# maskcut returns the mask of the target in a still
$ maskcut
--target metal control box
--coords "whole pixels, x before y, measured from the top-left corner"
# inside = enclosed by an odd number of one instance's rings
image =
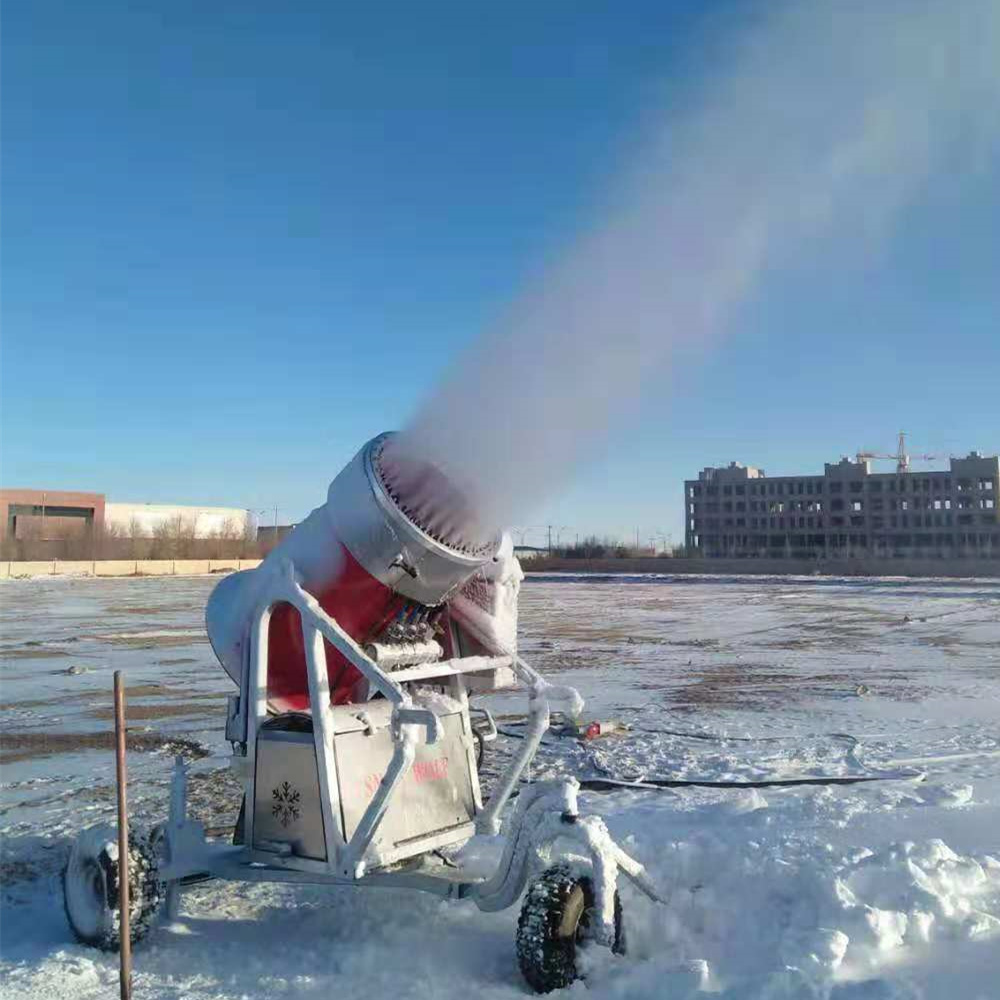
[[[471,725],[465,709],[439,715],[439,735],[435,744],[417,743],[414,762],[390,802],[372,845],[377,854],[389,861],[409,854],[406,845],[420,843],[422,850],[456,841],[469,836],[480,801]],[[260,730],[257,741],[253,837],[255,850],[290,852],[297,857],[326,860],[322,804],[310,717],[299,715],[273,718]],[[334,707],[334,757],[338,795],[333,804],[339,827],[337,840],[350,840],[382,779],[395,749],[390,726],[391,705],[382,699],[365,704]]]
[[[257,745],[253,831],[253,845],[256,850],[276,850],[279,844],[296,856],[318,860],[326,860],[323,813],[320,795],[313,734],[310,727],[291,730],[279,728],[280,718],[263,727],[258,736]]]
[[[467,719],[461,712],[440,717],[440,733],[436,744],[418,743],[413,765],[391,800],[374,842],[379,854],[389,854],[407,843],[469,824],[475,816],[475,795],[468,743],[471,738]],[[335,756],[344,834],[350,839],[385,773],[394,749],[389,728],[385,726],[371,734],[363,729],[336,733]]]

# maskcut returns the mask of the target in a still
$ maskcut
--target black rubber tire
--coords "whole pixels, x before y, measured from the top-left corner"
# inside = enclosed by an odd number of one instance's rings
[[[534,992],[545,993],[568,986],[579,977],[576,960],[578,947],[586,943],[589,937],[594,903],[594,895],[591,880],[574,872],[564,865],[558,865],[547,870],[528,888],[519,917],[516,940],[517,957],[522,974]],[[615,939],[612,950],[617,954],[625,954],[625,944],[620,897],[616,890],[614,906]]]
[[[71,930],[80,942],[108,951],[118,951],[121,945],[119,903],[119,868],[117,854],[117,831],[113,826],[91,828],[82,832],[74,845],[63,873],[64,907]],[[155,835],[147,836],[135,831],[129,831],[130,938],[133,944],[142,939],[152,927],[160,904],[165,895],[165,886],[158,876],[158,852],[155,845]]]

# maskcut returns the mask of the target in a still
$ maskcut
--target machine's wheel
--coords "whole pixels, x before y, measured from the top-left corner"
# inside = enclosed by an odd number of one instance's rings
[[[519,917],[516,942],[519,965],[526,981],[536,992],[545,993],[567,986],[577,978],[577,949],[590,938],[594,903],[593,887],[589,879],[574,872],[564,865],[558,865],[547,870],[529,887]],[[620,898],[616,891],[614,919],[615,938],[612,951],[624,955],[625,945]]]
[[[109,826],[97,826],[82,832],[73,846],[63,877],[65,910],[71,929],[81,942],[109,951],[119,950],[121,942],[119,920],[119,871],[116,828]],[[151,928],[165,887],[158,877],[158,858],[152,839],[130,830],[129,843],[130,936],[133,943],[141,939]]]

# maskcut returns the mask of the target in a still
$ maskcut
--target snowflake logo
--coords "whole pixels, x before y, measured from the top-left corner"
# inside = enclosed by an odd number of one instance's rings
[[[272,815],[285,827],[300,818],[300,793],[287,780],[272,790]]]

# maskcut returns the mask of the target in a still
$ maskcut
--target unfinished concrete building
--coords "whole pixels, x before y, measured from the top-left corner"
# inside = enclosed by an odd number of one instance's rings
[[[870,461],[842,459],[839,463],[825,465],[823,475],[767,477],[763,470],[733,462],[727,467],[703,469],[696,480],[685,481],[686,541],[689,552],[709,558],[753,557],[822,559],[860,557],[939,558],[1000,558],[1000,458],[974,452],[964,458],[951,458],[949,470],[872,473]]]

